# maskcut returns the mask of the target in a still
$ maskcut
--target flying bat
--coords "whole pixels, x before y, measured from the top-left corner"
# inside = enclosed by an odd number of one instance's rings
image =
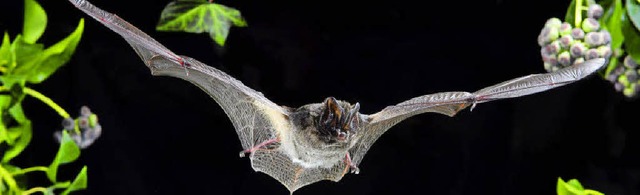
[[[152,75],[176,77],[187,81],[199,87],[213,98],[229,117],[239,137],[243,149],[240,153],[241,157],[248,156],[255,171],[265,173],[282,183],[291,193],[304,186],[323,180],[339,181],[347,173],[359,173],[358,166],[367,152],[379,137],[396,124],[410,117],[423,113],[432,112],[451,116],[468,107],[472,110],[479,103],[528,95],[544,91],[583,79],[601,68],[605,63],[605,59],[601,58],[591,60],[550,73],[528,75],[503,82],[472,93],[459,91],[438,93],[420,96],[385,108],[375,114],[363,114],[359,112],[360,103],[353,104],[330,97],[319,103],[313,103],[294,108],[279,105],[266,98],[263,94],[248,87],[226,73],[187,56],[177,55],[137,28],[119,17],[98,8],[84,0],[69,0],[78,8],[124,38],[136,52],[150,70]]]

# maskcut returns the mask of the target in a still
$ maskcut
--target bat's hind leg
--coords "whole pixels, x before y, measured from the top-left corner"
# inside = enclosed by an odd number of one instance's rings
[[[249,154],[270,144],[279,142],[280,141],[278,138],[274,138],[274,139],[267,140],[259,144],[254,146],[254,147],[241,151],[239,154],[240,158],[245,157],[246,154]]]
[[[351,171],[350,172],[355,174],[359,174],[359,170],[360,171],[358,167],[354,164],[352,162],[349,152],[347,152],[345,159],[345,161],[349,169],[351,169]]]

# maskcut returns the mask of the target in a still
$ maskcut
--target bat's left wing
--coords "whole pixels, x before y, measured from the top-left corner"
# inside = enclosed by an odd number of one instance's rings
[[[277,105],[266,98],[260,93],[244,85],[239,81],[225,73],[189,57],[177,55],[137,28],[115,15],[100,9],[84,0],[70,0],[75,6],[123,37],[134,49],[154,75],[168,76],[175,77],[188,81],[197,86],[208,94],[220,105],[232,122],[240,139],[243,149],[249,150],[268,140],[274,140],[288,129],[288,112],[282,107]]]
[[[571,83],[579,80],[591,74],[601,68],[605,63],[605,59],[599,58],[565,68],[552,73],[530,75],[509,80],[480,90],[474,93],[464,92],[445,92],[421,96],[406,101],[393,106],[389,106],[377,113],[370,115],[365,115],[369,123],[358,133],[357,142],[353,148],[349,151],[352,156],[352,161],[353,165],[358,165],[371,146],[383,133],[396,124],[412,116],[423,113],[432,112],[453,116],[459,111],[470,106],[472,110],[476,104],[490,101],[523,96],[544,91]]]

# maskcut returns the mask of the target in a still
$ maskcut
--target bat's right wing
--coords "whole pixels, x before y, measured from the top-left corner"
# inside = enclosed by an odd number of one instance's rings
[[[470,106],[472,110],[476,104],[495,100],[518,97],[540,92],[571,83],[579,80],[591,74],[601,68],[605,63],[605,59],[599,58],[565,68],[552,73],[530,75],[509,80],[480,90],[474,93],[464,92],[445,92],[421,96],[406,101],[393,106],[389,106],[377,113],[366,116],[369,123],[358,135],[358,140],[355,146],[349,151],[352,156],[352,164],[358,165],[370,147],[383,133],[396,124],[412,116],[423,113],[432,112],[453,116],[459,111]]]
[[[134,49],[154,75],[168,76],[175,77],[188,81],[197,86],[208,94],[221,106],[232,122],[241,141],[243,149],[248,150],[266,141],[276,138],[283,131],[289,130],[286,110],[267,99],[261,93],[247,87],[237,80],[225,73],[189,57],[177,55],[137,28],[115,15],[100,9],[84,0],[70,0],[75,6],[123,37]]]

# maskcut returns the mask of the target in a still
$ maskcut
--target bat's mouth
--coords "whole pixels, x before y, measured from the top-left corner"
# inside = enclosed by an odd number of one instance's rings
[[[318,123],[318,130],[320,134],[324,136],[328,136],[333,139],[328,140],[343,141],[347,140],[350,136],[355,130],[357,122],[357,114],[359,110],[359,103],[357,103],[352,106],[346,105],[342,105],[333,97],[327,97],[324,102],[324,107],[320,116]]]

